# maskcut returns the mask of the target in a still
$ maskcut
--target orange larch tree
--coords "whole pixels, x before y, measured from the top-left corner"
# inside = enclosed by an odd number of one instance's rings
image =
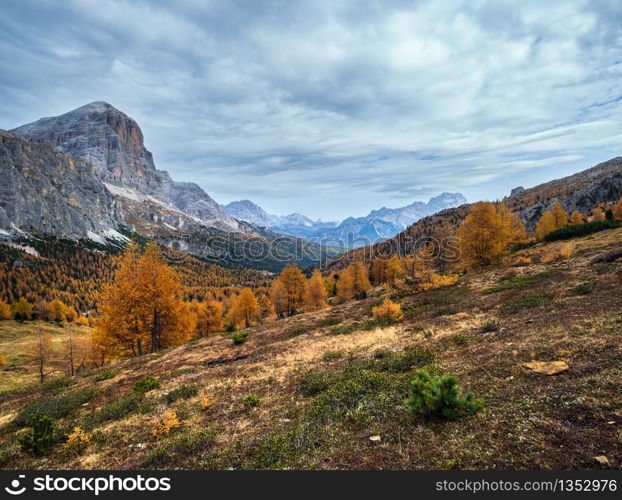
[[[326,292],[322,275],[320,271],[316,269],[313,273],[310,279],[306,283],[304,295],[304,303],[308,310],[311,311],[322,309],[327,307],[326,300]]]

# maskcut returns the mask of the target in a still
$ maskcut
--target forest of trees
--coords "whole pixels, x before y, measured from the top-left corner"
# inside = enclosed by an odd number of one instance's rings
[[[391,255],[379,256],[368,261],[354,260],[338,272],[323,273],[318,269],[306,273],[292,262],[272,279],[264,273],[246,270],[238,273],[180,254],[174,259],[154,242],[147,245],[130,244],[122,253],[110,255],[60,243],[40,250],[46,257],[25,256],[14,248],[1,246],[5,260],[1,280],[0,320],[51,322],[67,326],[66,352],[63,358],[66,372],[72,374],[87,366],[104,364],[115,358],[144,355],[198,337],[247,328],[257,323],[330,307],[329,303],[365,298],[373,286],[420,291],[456,284],[459,274],[473,268],[493,265],[512,249],[544,240],[556,232],[607,221],[617,225],[622,219],[622,199],[611,206],[600,204],[587,215],[576,211],[569,215],[557,201],[542,214],[530,236],[519,217],[502,202],[480,202],[471,206],[455,234],[460,245],[455,255],[430,243],[421,245],[415,254],[407,256]],[[31,352],[42,382],[50,357],[50,338],[39,326]],[[377,309],[375,315],[398,316],[392,304],[388,303]],[[91,326],[90,335],[76,335],[76,327]],[[58,258],[66,248],[72,249],[72,261]],[[15,260],[7,264],[7,256]],[[15,265],[18,256],[23,260]]]

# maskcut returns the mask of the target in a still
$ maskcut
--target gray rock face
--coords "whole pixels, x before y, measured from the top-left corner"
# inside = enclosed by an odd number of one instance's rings
[[[10,229],[14,227],[31,228],[40,231],[65,236],[81,235],[85,236],[90,232],[98,234],[117,227],[122,216],[117,200],[112,196],[99,179],[92,165],[56,152],[50,147],[44,144],[33,143],[0,130],[0,228]]]
[[[98,101],[86,105],[59,116],[44,118],[10,131],[33,142],[51,145],[56,151],[92,164],[98,177],[109,186],[114,194],[130,194],[132,190],[143,195],[152,197],[191,216],[196,217],[217,228],[228,231],[238,231],[242,229],[238,222],[223,212],[215,201],[196,184],[176,182],[171,179],[168,172],[156,169],[152,155],[145,147],[142,131],[134,120],[107,103]],[[124,190],[114,190],[115,186]]]

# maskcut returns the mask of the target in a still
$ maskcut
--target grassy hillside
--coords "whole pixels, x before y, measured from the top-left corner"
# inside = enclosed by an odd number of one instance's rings
[[[622,228],[577,239],[573,258],[548,264],[511,265],[520,257],[531,257],[534,262],[558,243],[543,243],[510,255],[496,268],[462,277],[456,286],[410,295],[387,291],[406,313],[403,322],[387,325],[371,320],[370,308],[383,297],[374,297],[252,328],[245,344],[234,345],[229,335],[218,335],[151,355],[124,361],[63,383],[0,395],[0,468],[90,469],[181,468],[428,469],[586,469],[607,467],[594,458],[606,456],[611,468],[622,467],[622,398],[620,388],[622,377],[622,261],[596,262],[622,247]],[[404,406],[415,369],[423,367],[432,373],[455,374],[461,386],[485,402],[484,409],[472,417],[446,422],[413,417]],[[91,434],[91,441],[78,449],[58,443],[42,458],[20,451],[17,440],[27,413],[38,410],[54,417],[60,435],[77,426]],[[174,411],[181,425],[157,440],[150,434],[156,420],[168,411]],[[565,361],[570,369],[554,375],[537,374],[522,364],[533,361]],[[141,395],[132,390],[135,383],[149,375],[158,378],[160,387]]]

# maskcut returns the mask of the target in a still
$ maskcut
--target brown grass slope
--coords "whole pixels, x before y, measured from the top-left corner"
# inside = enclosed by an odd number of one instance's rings
[[[212,337],[138,359],[127,360],[78,378],[69,386],[59,383],[0,396],[0,468],[84,469],[193,468],[412,469],[581,469],[602,468],[594,457],[606,455],[612,469],[622,467],[622,347],[622,262],[595,263],[596,259],[622,248],[622,232],[619,228],[576,240],[576,255],[567,261],[516,268],[506,263],[483,273],[467,275],[456,286],[413,295],[393,294],[406,313],[402,323],[384,326],[369,321],[369,310],[378,297],[251,328],[248,342],[235,347],[228,335]],[[449,422],[429,421],[410,415],[403,405],[413,373],[417,367],[457,376],[461,386],[485,401],[485,408],[474,417]],[[41,458],[20,451],[15,438],[23,431],[12,422],[27,404],[40,401],[54,410],[63,402],[66,415],[57,419],[57,428],[66,433],[77,424],[94,435],[85,450],[69,452],[60,442]],[[150,433],[154,418],[171,409],[180,418],[181,426],[157,441]],[[535,374],[521,365],[531,361],[566,360],[570,370],[553,376]],[[131,397],[133,383],[147,375],[159,377],[162,386],[137,400]],[[518,253],[536,257],[554,244],[541,244]],[[256,407],[245,407],[243,400],[249,394],[261,398]],[[199,396],[209,396],[214,405],[202,410]]]

